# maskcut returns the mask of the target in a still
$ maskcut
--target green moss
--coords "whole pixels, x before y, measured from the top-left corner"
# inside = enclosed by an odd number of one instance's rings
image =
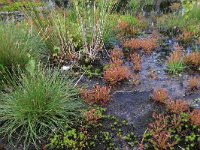
[[[122,145],[121,144],[125,142],[131,148],[132,148],[138,144],[137,138],[134,133],[134,129],[133,125],[129,124],[128,127],[126,125],[122,125],[124,121],[121,121],[113,116],[106,116],[104,113],[98,123],[99,124],[88,124],[84,121],[81,122],[83,123],[74,128],[67,128],[67,130],[63,132],[64,131],[57,131],[50,136],[49,144],[46,145],[47,148],[54,149],[70,149],[68,150],[75,149],[120,149]],[[80,126],[83,129],[85,130],[80,130]],[[115,128],[112,127],[115,126]]]

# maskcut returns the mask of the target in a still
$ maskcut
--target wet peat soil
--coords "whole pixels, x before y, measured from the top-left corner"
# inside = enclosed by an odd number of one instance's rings
[[[130,82],[120,84],[113,90],[112,99],[110,103],[107,108],[107,113],[128,120],[128,122],[133,123],[135,127],[135,131],[138,136],[141,137],[145,131],[150,120],[151,120],[151,116],[154,111],[159,111],[161,108],[156,104],[150,100],[150,95],[153,90],[157,88],[164,88],[168,90],[170,96],[173,100],[178,99],[185,100],[192,106],[190,107],[200,108],[200,104],[197,100],[200,96],[200,90],[193,93],[190,93],[187,88],[187,81],[189,77],[194,76],[199,76],[199,72],[188,71],[175,76],[169,75],[166,71],[166,67],[165,62],[167,57],[171,51],[173,44],[166,49],[162,47],[155,51],[150,55],[142,55],[142,69],[140,73],[139,72],[140,77],[140,81],[139,85],[133,86]],[[127,65],[131,66],[132,63],[126,62]]]
[[[188,70],[180,74],[176,75],[169,75],[166,71],[166,67],[165,63],[167,58],[174,48],[176,44],[176,40],[172,40],[166,38],[162,40],[164,44],[160,46],[152,53],[148,55],[146,54],[141,54],[142,58],[142,69],[139,73],[140,77],[140,81],[139,85],[133,85],[130,80],[119,84],[112,88],[112,97],[110,102],[107,107],[107,114],[112,115],[120,119],[127,120],[129,123],[134,125],[135,129],[135,134],[140,140],[142,136],[147,128],[149,123],[151,120],[152,113],[155,112],[162,111],[161,107],[152,101],[150,99],[150,95],[153,90],[157,88],[164,88],[168,90],[170,97],[174,100],[179,99],[187,101],[190,106],[200,110],[200,89],[192,93],[188,91],[187,86],[187,80],[192,76],[200,76],[199,72],[195,72],[191,70]],[[85,78],[83,78],[82,83],[86,83],[90,87],[96,84],[104,85],[105,83],[100,80],[88,80]],[[125,58],[124,61],[124,65],[129,67],[131,71],[132,63]],[[126,145],[124,149],[129,149]],[[116,47],[119,48],[119,46]]]

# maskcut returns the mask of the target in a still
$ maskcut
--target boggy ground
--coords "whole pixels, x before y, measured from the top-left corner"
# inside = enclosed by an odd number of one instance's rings
[[[112,32],[116,34],[115,40],[121,42],[113,44],[113,48],[108,48],[111,41],[106,39],[103,42],[107,50],[101,52],[95,53],[95,57],[100,54],[97,58],[90,57],[86,52],[82,57],[78,58],[73,54],[69,56],[64,52],[62,53],[50,54],[48,61],[52,66],[57,65],[61,68],[63,74],[60,77],[71,70],[69,65],[75,65],[70,73],[74,76],[79,75],[80,79],[76,81],[75,85],[83,84],[90,87],[87,90],[83,88],[77,94],[77,98],[80,98],[86,102],[88,107],[88,111],[79,113],[85,118],[78,123],[74,121],[73,130],[71,130],[67,127],[63,130],[64,134],[56,131],[50,135],[48,139],[39,141],[38,145],[42,150],[51,149],[76,149],[88,149],[119,149],[126,150],[135,148],[140,150],[147,149],[167,149],[176,148],[181,146],[193,149],[200,149],[200,129],[199,131],[200,120],[198,121],[200,115],[200,111],[193,110],[193,108],[200,109],[200,90],[198,86],[188,89],[188,81],[192,76],[199,77],[200,73],[184,68],[184,72],[178,73],[174,70],[172,65],[171,75],[166,71],[167,67],[166,63],[168,56],[172,56],[177,51],[180,57],[172,62],[176,65],[186,59],[186,54],[190,53],[190,47],[194,41],[199,50],[200,40],[198,45],[197,40],[193,33],[182,30],[172,35],[167,32],[178,29],[176,25],[170,24],[166,31],[161,33],[160,27],[165,28],[165,23],[169,16],[160,19],[156,14],[148,12],[147,18],[143,18],[139,13],[137,17],[139,23],[128,22],[132,19],[132,14],[123,20],[123,17],[116,22],[117,27]],[[198,69],[191,60],[190,64],[184,62],[187,68],[192,67],[191,69]],[[174,11],[170,8],[174,15],[178,14],[176,8],[182,9],[179,4],[174,4]],[[0,146],[3,142],[6,149],[15,149],[5,141],[0,141]],[[27,149],[36,149],[29,143]],[[53,89],[52,96],[56,92],[54,86],[49,86]],[[91,75],[91,68],[95,69],[95,73]],[[19,143],[19,149],[22,149],[23,143]],[[69,143],[65,143],[65,135],[67,139]],[[161,20],[166,18],[163,25]],[[183,55],[182,50],[188,51]],[[115,77],[122,77],[122,81]],[[48,93],[44,97],[49,98]],[[60,134],[55,140],[51,140]],[[168,72],[170,69],[168,61]],[[106,116],[104,110],[102,107],[106,109]],[[176,70],[183,70],[181,67]],[[198,82],[200,78],[195,78]],[[95,86],[97,84],[105,86]],[[157,88],[162,88],[160,92]],[[187,102],[191,106],[188,108]],[[74,145],[69,144],[74,141]],[[63,143],[67,145],[62,147]],[[94,62],[91,60],[99,60]],[[63,91],[63,87],[59,90]],[[1,145],[0,149],[4,149]],[[109,29],[114,28],[109,26]],[[56,51],[54,46],[53,51]],[[42,101],[46,98],[41,98]],[[36,90],[36,97],[38,91]],[[153,114],[157,112],[160,114]],[[0,122],[1,125],[5,123]],[[172,17],[171,21],[174,22]],[[57,48],[63,48],[62,46]],[[94,51],[98,50],[94,48]]]
[[[175,75],[171,75],[166,72],[166,60],[169,55],[173,50],[177,43],[175,39],[164,38],[162,40],[164,43],[157,47],[155,51],[150,54],[145,54],[141,52],[142,60],[142,68],[139,74],[139,85],[133,85],[131,81],[126,81],[119,84],[112,88],[112,95],[111,100],[107,107],[107,114],[115,116],[121,119],[126,119],[129,123],[134,125],[136,135],[140,138],[142,137],[150,122],[153,112],[158,112],[163,109],[149,98],[153,90],[159,88],[164,88],[168,90],[170,97],[174,100],[179,99],[187,101],[190,106],[199,109],[200,107],[200,101],[197,100],[200,98],[200,90],[193,92],[189,92],[187,86],[187,82],[190,76],[199,76],[199,73],[194,71],[188,70],[182,73]],[[86,83],[90,86],[97,84],[105,84],[100,80],[94,79],[89,81],[84,78],[81,82]],[[124,61],[124,65],[129,67],[131,71],[132,63],[125,56]],[[122,52],[123,49],[118,45],[114,47],[120,48]],[[122,149],[129,149],[126,146]]]

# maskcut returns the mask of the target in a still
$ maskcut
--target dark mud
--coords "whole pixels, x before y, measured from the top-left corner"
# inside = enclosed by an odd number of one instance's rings
[[[149,101],[149,98],[150,92],[116,92],[112,97],[112,99],[109,106],[107,108],[107,112],[108,114],[116,116],[122,119],[125,119],[130,123],[134,125],[136,134],[139,136],[141,136],[144,132],[151,118],[151,115],[153,111],[157,109],[155,104]]]

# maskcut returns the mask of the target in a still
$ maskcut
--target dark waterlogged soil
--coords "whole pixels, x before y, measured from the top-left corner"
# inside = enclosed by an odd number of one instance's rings
[[[187,89],[187,80],[192,76],[199,76],[198,72],[188,70],[184,72],[177,75],[169,75],[166,71],[166,67],[165,63],[167,58],[172,51],[176,43],[174,40],[165,39],[164,44],[151,54],[147,55],[142,53],[142,69],[139,73],[140,77],[140,84],[135,86],[129,82],[124,82],[114,87],[112,93],[112,98],[107,108],[107,114],[113,115],[121,119],[124,119],[135,126],[135,132],[138,137],[141,138],[147,128],[148,124],[151,120],[152,113],[156,111],[160,111],[162,108],[150,100],[150,95],[153,90],[157,88],[164,88],[168,90],[170,96],[173,100],[178,99],[185,100],[193,107],[200,109],[200,90],[193,93],[190,93]],[[101,85],[105,83],[99,80],[84,80],[82,81],[88,84],[89,82],[89,87],[97,83]],[[124,65],[128,66],[131,71],[132,64],[125,57],[124,61]]]
[[[156,109],[157,109],[155,104],[150,102],[148,99],[150,92],[118,92],[113,95],[111,102],[107,109],[107,113],[118,117],[122,119],[126,119],[129,123],[134,124],[136,134],[139,136],[141,136],[145,130],[149,121],[150,121],[152,112]]]

